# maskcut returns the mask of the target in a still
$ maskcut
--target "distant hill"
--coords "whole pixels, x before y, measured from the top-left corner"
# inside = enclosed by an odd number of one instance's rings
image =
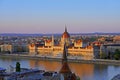
[[[59,33],[49,34],[40,34],[42,33],[38,34],[39,33],[35,34],[26,34],[22,33],[24,34],[20,33],[1,33],[0,36],[53,36],[51,35],[57,36],[61,36],[62,34],[63,33]],[[97,32],[93,33],[70,33],[70,35],[120,35],[120,33],[100,33]]]

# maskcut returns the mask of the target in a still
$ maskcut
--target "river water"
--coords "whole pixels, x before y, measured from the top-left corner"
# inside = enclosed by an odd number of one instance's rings
[[[78,63],[74,63],[70,62],[68,63],[71,70],[73,72],[77,75],[80,76],[81,80],[111,80],[112,77],[118,74],[120,74],[120,66],[111,65],[95,64]],[[44,70],[49,71],[55,71],[59,72],[60,69],[62,65],[61,66],[61,62],[53,61],[42,60],[32,59],[19,59],[12,57],[14,58],[10,58],[0,57],[0,67],[2,67],[8,69],[9,69],[9,66],[11,66],[15,67],[16,62],[19,61],[21,63],[21,67],[26,68],[35,68]]]

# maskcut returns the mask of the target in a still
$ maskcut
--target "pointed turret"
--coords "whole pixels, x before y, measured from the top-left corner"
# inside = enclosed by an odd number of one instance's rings
[[[65,32],[67,32],[67,28],[65,24]]]
[[[62,35],[62,38],[70,38],[70,36],[68,32],[67,31],[67,27],[65,25],[65,31]]]
[[[60,71],[58,72],[65,74],[71,74],[71,71],[68,65],[67,60],[67,53],[66,42],[64,45],[63,55],[62,60],[62,67]]]
[[[66,42],[64,45],[63,55],[62,59],[62,63],[65,62],[67,62],[67,51]]]
[[[52,48],[54,45],[54,35],[52,35]]]
[[[66,44],[65,42],[63,52],[62,63],[62,67],[59,72],[64,78],[63,80],[76,80],[76,75],[73,73],[71,71],[67,62],[67,49]]]

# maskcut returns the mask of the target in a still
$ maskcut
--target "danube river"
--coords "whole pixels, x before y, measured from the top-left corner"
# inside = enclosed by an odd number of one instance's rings
[[[79,77],[80,75],[81,80],[111,80],[112,77],[118,74],[120,74],[120,66],[111,65],[95,64],[74,63],[69,62],[69,64],[71,71],[78,75]],[[15,67],[16,62],[19,61],[21,63],[21,67],[26,68],[35,68],[44,70],[49,71],[56,71],[58,72],[60,70],[61,66],[61,62],[53,61],[42,60],[34,59],[18,59],[13,57],[13,58],[4,57],[0,57],[0,67],[2,67],[8,69],[9,69],[10,65],[11,66]]]

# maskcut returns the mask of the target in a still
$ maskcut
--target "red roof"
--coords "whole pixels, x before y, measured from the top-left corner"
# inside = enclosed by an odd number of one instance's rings
[[[70,36],[68,32],[64,32],[62,35],[62,38],[70,38]]]
[[[68,34],[66,27],[65,29],[65,31],[62,35],[62,38],[70,38],[69,32]]]
[[[46,43],[48,43],[52,42],[52,40],[46,40]]]
[[[67,63],[68,62],[64,62],[60,71],[58,72],[63,73],[71,73],[71,71]]]

